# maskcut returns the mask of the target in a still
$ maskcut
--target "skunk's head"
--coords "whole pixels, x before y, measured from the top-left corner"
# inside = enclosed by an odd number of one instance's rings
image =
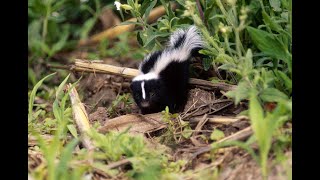
[[[132,91],[133,97],[136,103],[142,111],[142,112],[147,113],[151,113],[159,111],[159,108],[161,108],[161,99],[163,90],[161,89],[163,88],[161,84],[162,84],[160,79],[151,79],[149,80],[140,80],[132,81],[130,87]]]

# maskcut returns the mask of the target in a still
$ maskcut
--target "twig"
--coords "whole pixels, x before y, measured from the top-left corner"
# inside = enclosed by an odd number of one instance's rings
[[[162,121],[162,114],[160,113],[155,113],[153,114],[148,114],[144,115],[136,114],[129,114],[117,117],[109,120],[105,122],[105,124],[98,129],[98,132],[103,134],[107,132],[112,130],[121,131],[127,129],[128,127],[132,127],[127,131],[130,133],[143,133],[152,132],[167,127],[166,123]]]
[[[208,120],[207,116],[209,115],[205,114],[200,120],[197,125],[195,129],[196,130],[193,134],[192,137],[195,137],[198,133],[198,131],[202,129],[203,126]]]
[[[201,18],[204,24],[205,24],[204,14],[202,8],[201,9],[201,5],[199,1],[200,0],[196,0],[197,7]]]
[[[192,85],[197,85],[202,86],[209,87],[213,89],[220,89],[224,91],[229,91],[233,90],[237,87],[236,85],[232,85],[224,83],[213,83],[209,81],[199,79],[191,78],[190,79],[189,83]]]
[[[212,102],[207,103],[200,106],[194,109],[193,108],[189,114],[184,113],[182,116],[183,120],[184,119],[191,116],[197,112],[202,108],[210,105],[226,102],[230,102],[230,103],[224,106],[220,107],[220,108],[213,111],[214,112],[210,112],[207,114],[212,114],[222,110],[223,109],[233,104],[231,100],[225,99],[221,100],[219,100]],[[202,114],[198,114],[198,116],[204,114],[203,112]],[[206,111],[205,113],[207,113]]]
[[[69,67],[61,65],[55,65],[47,64],[45,65],[49,68],[62,69],[71,69]]]
[[[110,74],[122,76],[128,78],[132,78],[138,75],[139,74],[139,70],[131,68],[121,67],[100,63],[90,62],[92,61],[76,59],[74,65],[69,66],[69,69],[72,71],[84,72],[95,73]],[[199,79],[191,78],[190,77],[189,84],[191,85],[203,87],[205,87],[209,90],[217,90],[228,91],[233,90],[238,86],[224,83],[213,83],[209,81]],[[68,66],[63,66],[63,68],[59,67],[52,67],[53,66],[51,65],[47,65],[50,66],[53,68],[64,69],[68,69]]]
[[[106,166],[108,169],[113,169],[119,167],[123,165],[126,165],[132,163],[127,159],[122,159],[124,160],[120,160],[116,162],[111,163]]]
[[[237,132],[238,133],[233,134],[218,141],[215,143],[219,143],[229,141],[242,140],[250,136],[253,132],[251,126],[248,127],[242,130]],[[211,151],[212,148],[211,145],[207,145],[209,146],[203,147],[201,148],[192,155],[191,160],[198,156],[198,155]]]
[[[227,124],[233,123],[238,121],[241,120],[248,120],[248,117],[244,116],[234,117],[218,116],[215,116],[215,117],[210,118],[209,117],[207,122],[210,123]],[[196,117],[189,120],[190,123],[195,123],[199,122],[202,118],[200,117]]]

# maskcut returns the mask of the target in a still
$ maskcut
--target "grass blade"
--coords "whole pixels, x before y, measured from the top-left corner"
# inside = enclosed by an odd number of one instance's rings
[[[33,119],[32,111],[34,103],[35,96],[38,89],[42,84],[44,80],[45,80],[55,74],[57,74],[55,73],[57,72],[53,73],[49,75],[48,75],[39,81],[34,87],[30,95],[29,103],[28,116],[28,122],[31,122]]]

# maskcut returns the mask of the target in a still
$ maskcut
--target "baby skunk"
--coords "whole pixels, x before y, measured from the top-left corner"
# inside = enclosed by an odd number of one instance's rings
[[[140,74],[133,79],[130,87],[132,91],[134,99],[140,109],[142,114],[148,114],[163,111],[167,105],[169,108],[170,112],[175,112],[182,111],[187,100],[187,96],[188,92],[187,88],[189,77],[189,60],[194,52],[195,53],[203,46],[203,42],[195,26],[192,26],[187,29],[179,29],[170,36],[169,46],[162,51],[158,51],[151,53],[145,57],[139,68]]]

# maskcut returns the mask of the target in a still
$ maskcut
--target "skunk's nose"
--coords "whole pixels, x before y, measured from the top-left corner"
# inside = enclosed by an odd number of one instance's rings
[[[141,106],[145,108],[148,107],[150,106],[148,105],[150,105],[148,101],[142,101],[141,104]]]

